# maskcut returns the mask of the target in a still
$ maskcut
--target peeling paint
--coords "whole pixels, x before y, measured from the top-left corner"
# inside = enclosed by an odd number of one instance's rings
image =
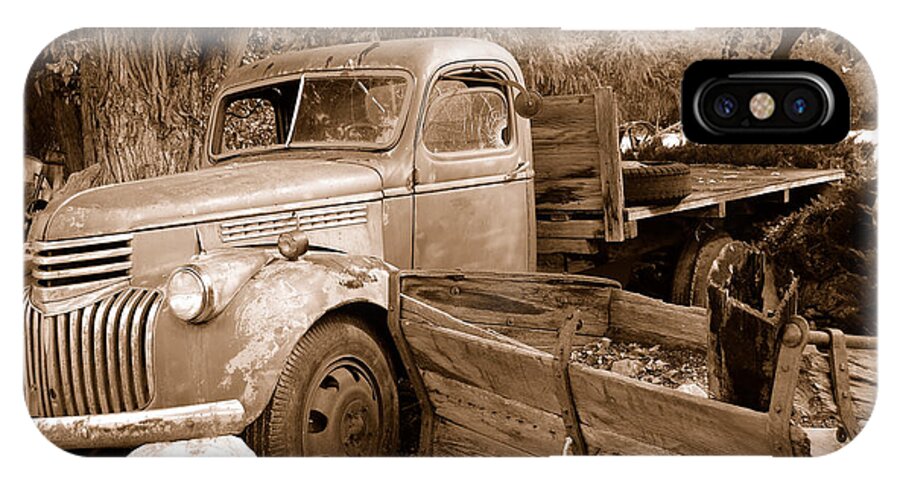
[[[259,271],[235,299],[232,306],[224,313],[234,321],[234,334],[239,348],[225,364],[218,386],[222,389],[242,388],[241,399],[245,405],[264,405],[283,367],[283,363],[293,346],[312,324],[329,310],[352,301],[366,301],[385,306],[387,299],[388,266],[376,259],[332,253],[311,253],[294,262],[276,261]]]

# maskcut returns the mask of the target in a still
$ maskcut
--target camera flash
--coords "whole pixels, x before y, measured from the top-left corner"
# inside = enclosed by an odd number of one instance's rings
[[[752,97],[750,101],[750,111],[755,118],[759,120],[765,120],[769,118],[774,114],[775,108],[775,103],[774,99],[770,94],[763,92],[759,92]]]

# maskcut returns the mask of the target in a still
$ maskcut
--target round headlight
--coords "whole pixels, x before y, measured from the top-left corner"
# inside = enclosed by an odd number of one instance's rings
[[[171,274],[167,287],[167,299],[168,305],[173,314],[184,321],[198,323],[203,321],[207,308],[210,304],[210,294],[209,286],[201,274],[192,267],[180,267]]]

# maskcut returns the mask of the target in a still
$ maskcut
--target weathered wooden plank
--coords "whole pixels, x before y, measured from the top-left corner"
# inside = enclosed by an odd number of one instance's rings
[[[624,290],[610,290],[609,330],[607,335],[618,340],[638,342],[693,349],[699,351],[705,351],[707,347],[707,314],[704,308],[673,305]]]
[[[577,177],[579,178],[557,178],[549,179],[535,183],[535,200],[537,212],[550,211],[602,211],[603,204],[600,192],[600,184],[598,178]]]
[[[555,411],[558,407],[553,378],[553,356],[534,349],[527,349],[493,341],[486,341],[479,337],[445,328],[427,325],[404,319],[401,326],[414,354],[417,366],[424,372],[429,371],[494,393],[501,396],[519,401],[535,408],[547,411]]]
[[[727,203],[723,201],[710,206],[682,212],[682,215],[694,218],[717,218],[719,219],[727,217]]]
[[[425,372],[423,376],[435,408],[436,415],[503,444],[522,450],[531,455],[561,455],[565,443],[566,431],[560,416],[527,405],[431,372]]]
[[[552,354],[556,345],[557,339],[557,330],[552,330],[517,327],[509,327],[501,325],[491,324],[475,324],[483,327],[542,351]],[[573,339],[573,346],[577,347],[581,347],[599,340],[603,335],[576,333]]]
[[[544,98],[541,112],[532,119],[532,140],[538,148],[551,148],[555,145],[566,145],[583,141],[587,139],[595,144],[596,138],[593,122],[594,113],[593,96],[589,94],[583,95],[573,95],[551,96]]]
[[[599,173],[597,169],[597,150],[596,139],[589,146],[591,151],[568,151],[556,153],[551,153],[538,151],[534,154],[540,156],[540,167],[535,170],[535,182],[540,183],[557,179],[574,178],[591,178],[596,179],[596,184],[599,192]],[[576,146],[575,150],[583,150]]]
[[[813,346],[806,346],[802,360],[798,384],[793,403],[804,411],[816,413],[816,421],[829,417],[837,419],[839,415],[832,393],[831,373],[827,354],[821,352]],[[850,379],[850,393],[855,417],[861,426],[868,420],[874,407],[877,391],[877,356],[875,350],[847,349]]]
[[[779,339],[782,328],[796,312],[796,280],[779,303],[770,293],[763,295],[766,288],[766,259],[763,253],[741,242],[732,242],[724,248],[714,263],[710,274],[708,292],[710,302],[708,330],[708,362],[711,393],[720,400],[760,411],[768,411],[772,402],[772,391],[775,380],[775,372],[780,350],[784,351]],[[763,312],[766,302],[772,310]]]
[[[541,254],[564,253],[583,254],[589,255],[599,253],[599,246],[596,240],[560,238],[539,238],[537,240],[537,252]]]
[[[499,442],[469,429],[453,423],[445,419],[439,418],[435,421],[432,456],[441,457],[517,457],[528,456],[528,453],[514,447]]]
[[[602,210],[601,179],[601,139],[598,135],[607,131],[598,129],[596,94],[547,97],[541,114],[532,119],[532,139],[534,158],[536,206],[540,210],[550,209],[559,210]],[[618,152],[617,138],[613,142]]]
[[[676,205],[650,206],[639,206],[625,208],[625,219],[636,220],[698,209],[736,200],[762,196],[797,188],[833,182],[844,178],[843,171],[835,169],[822,170],[808,169],[752,168],[751,167],[695,165],[690,167],[693,181],[692,193]],[[586,204],[590,204],[591,200],[581,200]]]
[[[617,283],[597,278],[572,276],[529,274],[450,274],[442,275],[409,275],[403,278],[402,285],[403,294],[426,303],[431,307],[466,322],[502,326],[556,330],[566,315],[577,314],[583,323],[580,334],[601,336],[606,332],[610,298],[609,287],[618,287]]]
[[[725,321],[717,333],[718,345],[716,360],[718,364],[715,370],[719,377],[717,384],[719,388],[713,393],[717,398],[730,403],[765,412],[769,409],[779,346],[779,333],[783,323],[781,318],[765,318],[756,311],[731,299],[725,304],[728,311]]]
[[[586,219],[582,220],[552,221],[537,220],[537,233],[539,244],[541,238],[559,238],[582,239],[592,239],[603,238],[604,225],[602,219]]]
[[[537,254],[537,271],[547,273],[562,273],[566,272],[566,259],[564,254]]]
[[[609,242],[621,242],[625,240],[624,225],[625,221],[624,208],[624,192],[619,145],[617,108],[614,94],[611,88],[600,88],[594,92],[594,101],[598,142],[598,168],[601,185],[601,193],[604,216],[605,240]]]
[[[574,365],[571,372],[573,393],[582,423],[596,426],[677,454],[771,454],[770,442],[767,437],[767,415],[724,403],[692,396],[681,392],[623,377],[604,370],[594,369],[580,365]]]
[[[472,323],[460,320],[444,312],[412,298],[402,295],[400,303],[403,314],[403,319],[415,321],[421,324],[436,326],[458,331],[481,338],[524,348],[534,348],[529,345],[517,341],[510,337],[502,335],[488,328],[480,327]]]
[[[588,453],[594,455],[673,455],[674,453],[652,444],[640,441],[628,436],[626,436],[606,428],[601,423],[589,424],[582,422],[581,428],[588,445]]]

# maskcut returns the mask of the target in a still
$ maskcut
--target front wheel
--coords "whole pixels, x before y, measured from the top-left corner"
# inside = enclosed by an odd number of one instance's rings
[[[248,430],[248,442],[258,454],[274,456],[379,456],[396,454],[398,441],[399,407],[396,375],[388,351],[370,325],[353,316],[337,314],[316,323],[295,346],[278,381],[272,400],[263,413]]]

